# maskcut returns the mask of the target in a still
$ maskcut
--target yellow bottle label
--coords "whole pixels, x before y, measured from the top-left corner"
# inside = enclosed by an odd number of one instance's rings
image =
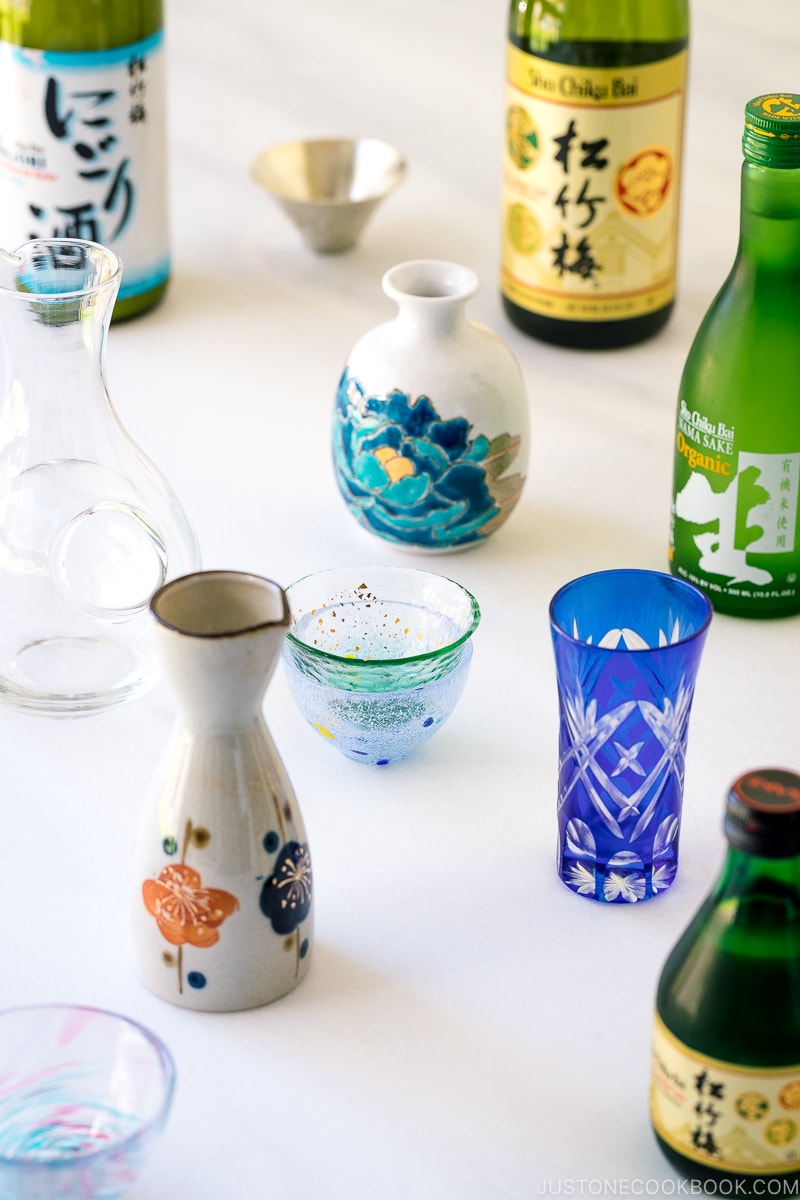
[[[772,1069],[740,1067],[699,1054],[675,1038],[656,1015],[653,1038],[650,1101],[652,1125],[663,1140],[678,1153],[695,1162],[730,1172],[770,1174],[800,1169],[800,1065]]]
[[[585,69],[549,62],[511,46],[508,53],[507,131],[504,163],[502,289],[510,300],[528,311],[561,319],[587,321],[623,319],[658,310],[674,299],[675,288],[686,65],[685,51],[656,64],[619,68]]]

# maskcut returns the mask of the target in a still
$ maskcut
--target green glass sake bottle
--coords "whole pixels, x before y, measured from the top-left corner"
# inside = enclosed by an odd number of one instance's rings
[[[739,245],[733,267],[697,332],[680,383],[677,415],[669,556],[672,571],[703,589],[719,612],[748,617],[776,617],[800,612],[800,266],[800,95],[775,93],[748,102],[745,111]]]
[[[506,126],[502,212],[501,288],[504,306],[511,321],[526,333],[546,341],[577,348],[610,348],[638,342],[662,329],[673,308],[675,293],[689,18],[688,0],[512,0],[508,32]]]
[[[30,239],[72,237],[104,244],[121,258],[124,274],[113,318],[125,318],[147,310],[163,296],[170,273],[166,157],[166,86],[162,0],[0,0],[0,246],[10,251]]]
[[[800,775],[770,767],[744,774],[732,786],[726,807],[725,831],[729,846],[720,879],[668,957],[657,988],[650,1095],[651,1123],[664,1154],[683,1175],[702,1182],[703,1190],[719,1195],[800,1195],[800,825]]]

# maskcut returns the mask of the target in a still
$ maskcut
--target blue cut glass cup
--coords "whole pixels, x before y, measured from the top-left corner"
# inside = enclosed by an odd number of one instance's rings
[[[580,895],[603,902],[636,902],[666,891],[676,876],[689,717],[699,665],[712,614],[710,601],[695,587],[671,576],[647,570],[616,569],[583,576],[564,585],[551,600],[550,617],[559,699],[558,872],[568,887]]]

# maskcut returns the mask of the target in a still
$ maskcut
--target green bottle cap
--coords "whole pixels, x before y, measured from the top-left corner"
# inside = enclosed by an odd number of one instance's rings
[[[764,166],[782,168],[800,167],[800,95],[780,92],[763,95],[750,101],[745,107],[745,125],[742,145],[745,157],[748,161]]]
[[[724,827],[727,838],[731,845],[750,854],[768,858],[786,858],[800,855],[800,776],[790,771],[774,768],[766,768],[748,772],[737,779],[732,786],[727,803]]]

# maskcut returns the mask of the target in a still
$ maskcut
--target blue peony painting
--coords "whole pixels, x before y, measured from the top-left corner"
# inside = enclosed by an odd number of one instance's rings
[[[491,439],[474,431],[464,417],[442,420],[428,395],[415,398],[397,389],[385,395],[367,395],[359,380],[345,368],[337,390],[333,426],[333,459],[338,486],[354,517],[370,531],[398,544],[443,550],[478,542],[496,530],[507,518],[520,495],[526,477],[522,474],[504,475],[519,453],[520,437],[506,432]]]

